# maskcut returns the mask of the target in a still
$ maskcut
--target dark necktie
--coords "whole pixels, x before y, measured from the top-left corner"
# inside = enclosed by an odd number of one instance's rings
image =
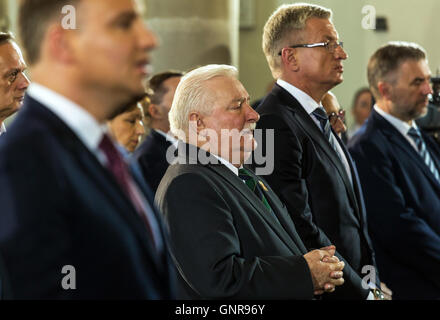
[[[340,152],[337,146],[338,142],[332,133],[331,129],[331,125],[327,115],[323,107],[318,107],[311,113],[316,117],[320,123],[321,128],[324,135],[334,150],[344,166],[348,176],[351,184],[353,184],[352,178],[349,166],[350,165],[345,163],[350,160],[346,159],[343,159],[344,155],[340,153]]]
[[[336,145],[338,143],[333,135],[332,136],[331,130],[331,126],[327,115],[323,107],[317,107],[312,113],[318,120],[320,122],[321,128],[327,140],[335,151],[339,158],[341,158],[341,156]]]
[[[120,186],[131,201],[140,216],[144,222],[151,238],[153,242],[153,246],[157,249],[157,245],[149,219],[149,215],[151,218],[153,214],[148,215],[147,210],[148,210],[143,203],[143,199],[138,190],[124,160],[108,136],[109,135],[104,134],[100,144],[99,148],[105,155],[107,159],[107,167],[113,174]]]
[[[321,128],[325,136],[330,143],[331,130],[331,126],[327,115],[325,111],[322,107],[318,107],[320,108],[317,108],[312,112],[314,115],[318,120],[320,122]]]
[[[423,139],[419,130],[413,127],[411,127],[408,132],[408,134],[416,144],[418,151],[418,152],[436,179],[440,182],[439,173],[434,162],[429,153],[426,147],[426,145]]]
[[[264,195],[262,188],[266,188],[259,179],[258,183],[251,174],[246,169],[242,168],[240,169],[239,170],[239,177],[245,182],[248,187],[263,203],[266,207],[268,210],[272,211],[271,207],[266,198]]]

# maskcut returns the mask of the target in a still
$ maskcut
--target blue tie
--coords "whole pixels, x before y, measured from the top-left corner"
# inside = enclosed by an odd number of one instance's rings
[[[408,135],[412,138],[416,145],[419,153],[422,158],[436,179],[440,182],[439,173],[436,167],[434,162],[431,157],[424,141],[419,130],[413,127],[411,127],[408,132]]]
[[[328,141],[330,142],[331,128],[331,126],[327,115],[325,111],[322,107],[318,107],[320,108],[317,108],[312,112],[314,115],[318,120],[320,122],[321,128]]]
[[[327,115],[323,107],[317,107],[312,113],[318,120],[320,122],[321,128],[327,140],[333,148],[340,159],[341,156],[338,151],[338,149],[336,146],[337,141],[336,140],[331,133],[331,126]]]

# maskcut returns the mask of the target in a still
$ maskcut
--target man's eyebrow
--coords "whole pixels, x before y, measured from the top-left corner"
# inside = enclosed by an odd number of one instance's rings
[[[432,76],[428,76],[426,77],[417,77],[413,79],[411,83],[413,84],[414,83],[418,82],[422,82],[426,80],[426,79],[430,79],[431,77]]]
[[[250,99],[250,96],[245,97],[236,98],[232,100],[231,99],[231,103],[238,102],[244,103],[242,102],[247,101],[251,100]]]
[[[131,21],[136,19],[138,16],[138,15],[135,11],[131,10],[127,10],[129,11],[122,12],[120,13],[112,19],[111,18],[110,24],[114,24],[119,22],[125,20]]]

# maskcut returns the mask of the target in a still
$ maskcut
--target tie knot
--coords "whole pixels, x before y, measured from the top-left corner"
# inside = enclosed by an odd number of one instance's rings
[[[113,150],[115,148],[111,140],[107,134],[103,134],[103,136],[99,145],[99,149],[106,153]]]
[[[239,178],[242,179],[251,190],[255,190],[256,184],[256,182],[253,177],[249,172],[249,171],[243,168],[239,169]]]
[[[417,129],[413,127],[411,127],[408,131],[408,135],[412,137],[413,138],[420,139],[421,137],[420,131]]]
[[[106,166],[110,168],[113,172],[117,167],[117,171],[119,171],[125,169],[125,164],[121,154],[120,153],[116,148],[114,144],[110,138],[107,134],[104,134],[101,141],[99,145],[99,149],[102,151],[106,158],[107,162]]]
[[[253,179],[248,170],[247,170],[243,168],[239,169],[239,176],[241,179],[246,181],[250,179]]]
[[[329,120],[327,115],[323,107],[317,107],[312,113],[317,119],[319,122],[322,130],[327,139],[330,139],[330,130],[331,132]]]
[[[318,107],[312,112],[320,121],[323,120],[327,121],[328,119],[328,117],[323,107]]]

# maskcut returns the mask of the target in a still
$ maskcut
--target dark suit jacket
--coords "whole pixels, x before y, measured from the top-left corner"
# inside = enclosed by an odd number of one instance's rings
[[[141,168],[144,178],[149,184],[154,193],[156,192],[157,188],[169,165],[166,157],[167,149],[173,145],[154,129],[152,129],[149,134],[133,155],[133,159],[137,162]]]
[[[394,126],[373,110],[364,132],[350,150],[357,164],[364,192],[368,215],[369,228],[376,254],[381,277],[393,291],[394,298],[413,299],[440,299],[440,185],[416,151]],[[440,150],[434,141],[422,133],[431,155],[440,171]]]
[[[166,251],[159,255],[152,247],[147,229],[130,201],[125,195],[113,176],[82,143],[72,131],[52,112],[28,96],[24,105],[7,136],[0,140],[0,202],[0,250],[7,273],[12,296],[16,299],[169,299],[173,297],[173,269]],[[61,281],[66,275],[61,273],[64,265],[72,265],[76,271],[76,290],[63,290]],[[164,233],[159,214],[155,212],[156,217]],[[148,200],[152,201],[151,194],[143,190]]]
[[[274,212],[270,212],[244,182],[223,164],[211,164],[203,165],[197,162],[197,156],[183,155],[179,146],[179,164],[174,164],[169,167],[157,191],[156,199],[169,225],[172,249],[180,273],[179,282],[179,298],[206,299],[313,299],[313,284],[307,263],[302,256],[306,250],[285,207],[265,182],[268,190],[265,194]],[[200,150],[192,146],[189,153]],[[182,164],[191,161],[198,164]]]
[[[358,182],[356,170],[342,142],[337,138],[350,164],[354,188],[340,159],[323,134],[296,99],[277,84],[257,110],[261,116],[256,128],[267,129],[274,129],[274,170],[272,174],[265,177],[282,201],[286,204],[300,235],[308,249],[323,247],[332,244],[336,245],[339,258],[343,257],[347,265],[344,269],[345,284],[337,289],[331,297],[349,299],[365,299],[369,292],[361,284],[362,271],[365,265],[376,265],[368,234],[362,195]],[[258,145],[264,150],[267,142],[263,139]]]

